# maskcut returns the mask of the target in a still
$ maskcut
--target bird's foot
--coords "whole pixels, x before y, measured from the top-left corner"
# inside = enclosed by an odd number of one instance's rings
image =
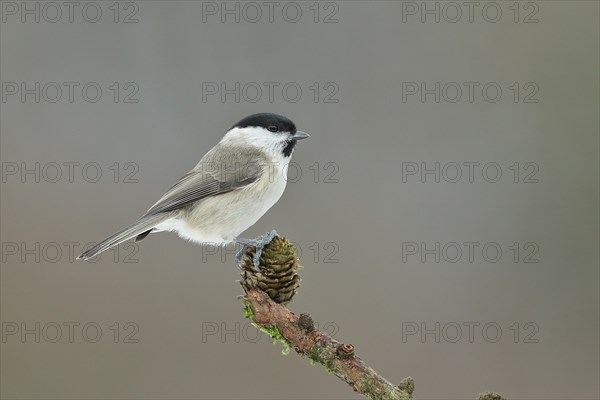
[[[256,250],[253,259],[253,263],[256,271],[259,271],[260,259],[262,252],[263,248],[273,240],[278,234],[276,230],[272,230],[272,231],[265,234],[262,238],[258,239],[251,239],[237,238],[234,240],[238,243],[242,244],[242,248],[236,255],[236,260],[239,266],[241,264],[242,260],[245,253],[250,246],[255,246]]]

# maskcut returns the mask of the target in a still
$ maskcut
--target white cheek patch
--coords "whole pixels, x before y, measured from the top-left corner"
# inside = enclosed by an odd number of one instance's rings
[[[233,128],[224,136],[220,143],[231,146],[240,145],[247,145],[258,148],[264,151],[270,156],[274,158],[279,158],[288,142],[290,135],[282,132],[273,133],[264,128],[256,127],[248,127],[244,128]]]

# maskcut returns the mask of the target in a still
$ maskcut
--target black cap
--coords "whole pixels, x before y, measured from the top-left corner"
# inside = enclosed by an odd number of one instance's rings
[[[295,124],[291,120],[284,116],[271,113],[257,113],[246,117],[233,126],[232,128],[261,127],[269,130],[273,132],[289,132],[293,134],[297,131]]]

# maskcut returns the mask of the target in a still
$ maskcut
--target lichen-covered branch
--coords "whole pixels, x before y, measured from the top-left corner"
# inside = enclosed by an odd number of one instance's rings
[[[415,383],[409,377],[402,383],[403,387],[395,386],[382,377],[357,356],[352,345],[341,343],[320,330],[316,329],[312,318],[307,314],[296,315],[284,306],[275,302],[264,292],[258,288],[252,288],[246,294],[246,315],[250,317],[255,324],[267,331],[271,332],[275,326],[280,336],[295,352],[323,365],[329,371],[350,385],[353,390],[372,399],[399,400],[410,400]]]
[[[323,365],[329,371],[345,382],[355,391],[371,399],[382,400],[410,400],[415,387],[413,379],[409,377],[404,379],[397,385],[390,383],[356,355],[352,344],[342,343],[316,328],[312,318],[307,314],[296,315],[283,305],[291,301],[299,286],[300,278],[297,273],[300,268],[295,247],[287,239],[277,236],[263,250],[258,268],[253,263],[254,248],[250,247],[245,253],[239,266],[242,271],[242,278],[240,282],[246,294],[244,298],[244,314],[258,328],[269,334],[273,339],[282,342],[286,354],[292,349],[297,353]],[[480,400],[505,400],[495,393],[490,392],[480,395]]]

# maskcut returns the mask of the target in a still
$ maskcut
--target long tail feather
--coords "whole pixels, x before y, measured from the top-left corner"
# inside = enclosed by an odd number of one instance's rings
[[[109,237],[94,246],[83,253],[77,258],[87,260],[110,248],[150,230],[160,223],[171,217],[169,214],[159,214],[157,215],[153,215],[141,218],[140,220]]]

